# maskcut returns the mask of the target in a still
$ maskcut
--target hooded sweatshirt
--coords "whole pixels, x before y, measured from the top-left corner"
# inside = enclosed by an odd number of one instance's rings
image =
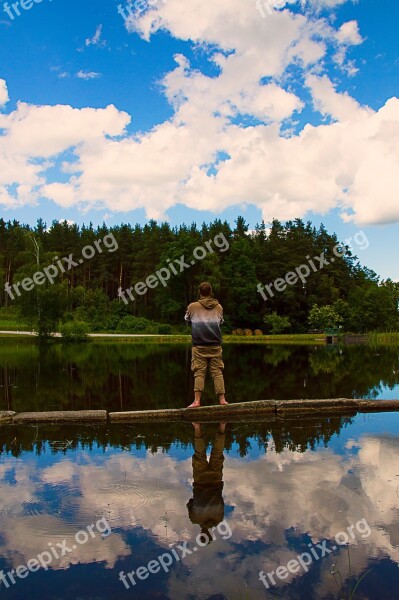
[[[222,336],[220,326],[223,322],[223,309],[217,300],[210,297],[201,297],[198,301],[190,304],[187,309],[185,320],[191,325],[192,337],[192,342],[194,346],[219,346],[222,342]]]

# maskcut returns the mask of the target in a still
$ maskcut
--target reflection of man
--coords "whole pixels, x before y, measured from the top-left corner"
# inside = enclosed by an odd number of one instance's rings
[[[223,469],[224,457],[223,453],[225,442],[225,424],[220,422],[208,463],[206,452],[206,445],[202,433],[200,424],[193,423],[195,434],[195,451],[192,459],[193,471],[193,497],[187,504],[190,521],[194,524],[200,525],[201,531],[208,537],[209,543],[213,540],[209,531],[212,527],[216,527],[224,518],[224,502],[222,494],[223,486]]]

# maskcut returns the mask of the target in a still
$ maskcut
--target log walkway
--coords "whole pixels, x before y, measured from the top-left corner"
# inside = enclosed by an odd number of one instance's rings
[[[59,411],[41,412],[28,412],[16,413],[12,411],[0,411],[0,425],[14,425],[34,423],[71,423],[92,424],[109,423],[113,424],[130,423],[173,422],[209,422],[224,421],[247,422],[263,420],[271,420],[287,418],[298,418],[302,415],[312,415],[318,417],[341,414],[354,416],[358,413],[385,412],[399,412],[399,400],[326,399],[304,400],[262,400],[231,404],[224,406],[214,405],[197,408],[166,409],[119,412],[109,412],[104,410]]]

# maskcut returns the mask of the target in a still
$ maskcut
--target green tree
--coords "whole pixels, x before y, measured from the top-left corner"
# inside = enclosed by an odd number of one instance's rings
[[[334,306],[328,305],[323,306],[319,307],[316,303],[310,311],[308,319],[309,325],[314,328],[319,329],[335,329],[339,327],[342,323],[343,319]]]
[[[279,334],[291,327],[290,319],[286,316],[278,315],[276,311],[273,312],[264,316],[264,322],[271,330],[271,334],[276,335],[274,334]]]

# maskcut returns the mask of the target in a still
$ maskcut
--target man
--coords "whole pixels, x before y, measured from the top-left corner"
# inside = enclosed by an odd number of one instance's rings
[[[207,282],[202,282],[199,287],[199,300],[189,305],[184,319],[191,325],[192,339],[192,357],[191,368],[194,374],[194,391],[195,397],[194,401],[188,408],[200,407],[201,395],[204,388],[206,371],[208,366],[214,383],[215,392],[221,405],[226,405],[223,372],[224,364],[222,358],[222,337],[220,326],[223,322],[223,308],[216,299],[212,298],[212,286]]]

